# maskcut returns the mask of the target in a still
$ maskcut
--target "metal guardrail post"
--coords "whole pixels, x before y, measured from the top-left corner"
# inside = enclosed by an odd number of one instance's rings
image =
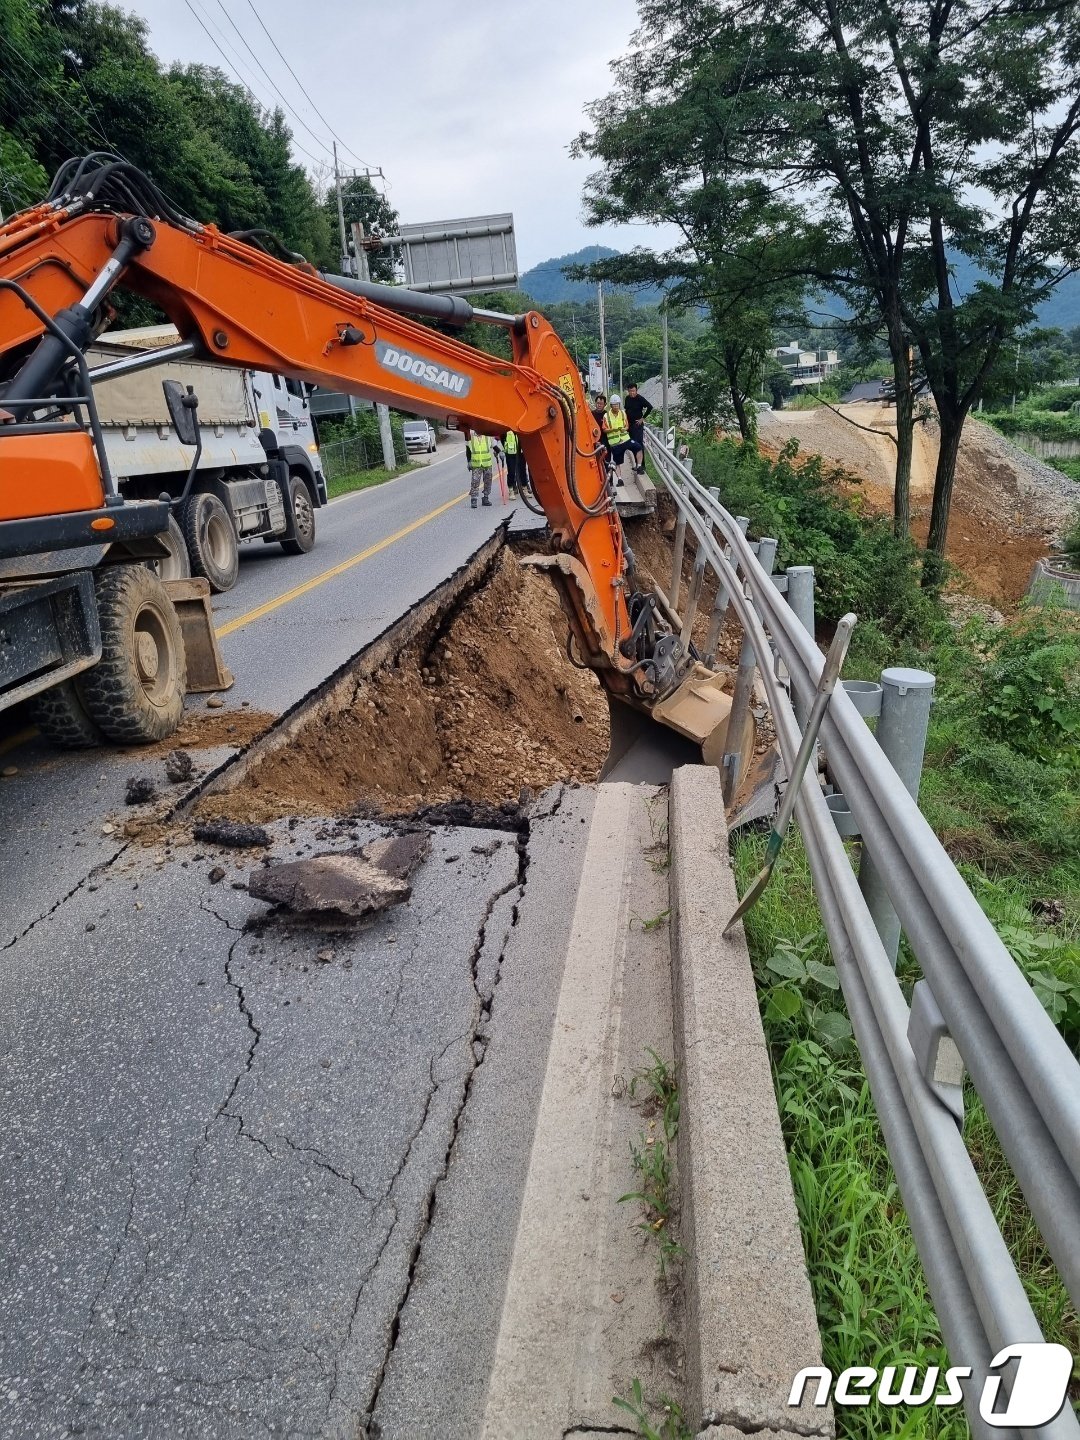
[[[710,627],[705,649],[704,662],[710,669],[714,666],[716,650],[730,600],[727,587],[722,582],[718,588],[711,616]],[[737,516],[736,524],[745,536],[750,520],[745,516]],[[719,499],[719,490],[712,486],[711,492]],[[725,553],[730,554],[729,548],[725,546]]]
[[[876,733],[877,741],[910,795],[917,803],[935,677],[927,672],[895,666],[881,673],[882,698]],[[896,967],[901,926],[888,894],[887,887],[864,842],[859,872],[860,888],[888,956]]]
[[[673,609],[678,610],[680,595],[682,575],[682,565],[685,541],[686,525],[686,516],[680,507],[676,524],[673,546],[673,558],[672,579],[669,591],[669,596]],[[674,476],[672,482],[674,487],[678,488],[678,480]]]
[[[815,637],[814,570],[812,566],[795,566],[787,568],[787,603],[810,635]],[[808,702],[798,695],[792,688],[792,703],[800,728],[804,728],[809,710]]]
[[[728,737],[736,737],[741,734],[749,708],[754,676],[757,666],[755,649],[750,634],[744,634],[728,723]],[[728,750],[723,755],[721,772],[722,792],[725,805],[730,805],[736,789],[741,757],[741,750]],[[767,575],[771,573],[777,547],[777,539],[763,536],[758,543],[758,560]]]

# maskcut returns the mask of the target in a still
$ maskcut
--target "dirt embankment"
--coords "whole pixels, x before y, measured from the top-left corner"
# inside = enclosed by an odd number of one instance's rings
[[[965,427],[958,458],[946,556],[962,574],[956,588],[1005,609],[1013,608],[1024,595],[1036,560],[1049,552],[1080,499],[1080,485],[1073,494],[1067,479],[1011,444],[979,420],[970,417]],[[848,405],[838,414],[824,406],[810,411],[762,412],[759,429],[762,448],[774,456],[787,439],[797,437],[802,455],[816,454],[847,471],[856,483],[851,487],[866,508],[874,513],[891,514],[895,451],[888,409],[871,405]],[[923,545],[927,539],[938,444],[936,415],[916,427],[912,474],[912,536]]]
[[[397,811],[463,798],[478,802],[517,801],[524,786],[535,792],[561,780],[595,781],[607,753],[608,705],[593,673],[572,667],[564,651],[567,629],[552,583],[504,549],[489,580],[465,600],[439,630],[403,650],[389,666],[359,684],[352,703],[344,710],[316,713],[292,743],[252,765],[236,790],[206,796],[198,813],[260,821],[287,814],[334,814],[366,809]]]

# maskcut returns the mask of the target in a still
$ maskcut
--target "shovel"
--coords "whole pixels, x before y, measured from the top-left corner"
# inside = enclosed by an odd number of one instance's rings
[[[839,621],[822,670],[815,696],[778,815],[768,841],[764,866],[737,907],[722,933],[726,938],[737,923],[756,902],[768,884],[793,812],[806,767],[813,752],[828,703],[842,668],[856,619],[854,614],[848,613]]]

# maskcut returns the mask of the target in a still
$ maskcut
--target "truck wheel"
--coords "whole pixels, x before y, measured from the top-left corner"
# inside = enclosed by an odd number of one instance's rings
[[[58,748],[77,749],[97,747],[107,742],[105,737],[84,706],[73,681],[69,678],[34,696],[30,703],[31,719],[47,741]]]
[[[150,567],[159,579],[169,581],[179,579],[188,579],[191,575],[191,564],[183,532],[174,517],[170,514],[167,531],[160,537],[169,549],[170,555],[158,558],[150,562]]]
[[[315,542],[315,518],[314,509],[308,489],[302,477],[298,475],[291,475],[289,482],[289,494],[295,533],[295,537],[281,541],[283,550],[286,554],[295,555],[311,552]]]
[[[184,508],[182,528],[193,575],[207,578],[213,592],[220,593],[230,590],[236,583],[239,563],[237,535],[230,516],[223,503],[211,491],[192,494]]]
[[[178,616],[160,581],[144,566],[123,564],[99,570],[95,580],[102,638],[102,656],[97,665],[78,676],[78,690],[87,712],[109,740],[122,744],[146,744],[168,738],[179,726],[187,684],[184,642]]]

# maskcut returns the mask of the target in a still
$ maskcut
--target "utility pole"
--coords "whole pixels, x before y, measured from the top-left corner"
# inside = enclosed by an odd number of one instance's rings
[[[1020,353],[1021,346],[1018,339],[1016,346],[1014,372],[1014,384],[1012,396],[1011,410],[1015,413],[1018,383],[1018,376]]]
[[[343,206],[341,176],[338,161],[336,140],[333,146],[336,199],[339,226],[341,253],[341,274],[347,276],[353,274],[349,256]]]
[[[624,391],[623,382],[623,345],[620,343],[619,350],[619,392],[622,396]]]
[[[385,469],[391,472],[397,469],[397,465],[388,405],[376,402],[376,407]],[[370,271],[366,249],[364,245],[365,231],[363,224],[359,222],[354,226],[357,243],[357,261],[360,280],[370,282]]]
[[[668,442],[669,418],[669,353],[667,297],[665,293],[661,306],[662,340],[662,412],[663,442],[665,446]]]
[[[608,366],[606,342],[603,291],[603,282],[599,281],[597,287],[600,339],[600,358],[602,383],[605,395],[609,392]]]

